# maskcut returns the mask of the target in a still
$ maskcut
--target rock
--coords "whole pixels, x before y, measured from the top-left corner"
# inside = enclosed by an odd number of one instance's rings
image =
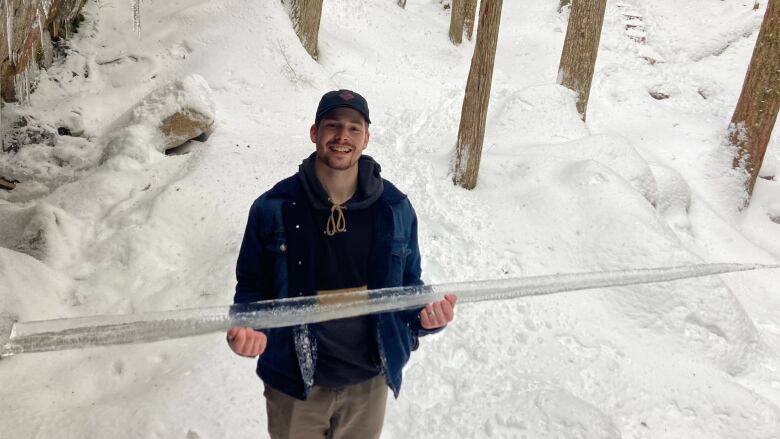
[[[190,140],[198,137],[206,133],[213,123],[213,119],[207,117],[193,110],[186,109],[175,113],[164,120],[159,128],[166,137],[165,144],[166,150],[180,146]]]
[[[0,177],[0,189],[4,189],[9,191],[14,189],[16,186],[15,182],[18,182],[14,180],[10,180],[3,177]]]
[[[83,223],[60,208],[46,203],[40,203],[33,206],[20,208],[12,205],[0,205],[0,223],[4,224],[0,232],[0,246],[8,248],[28,255],[54,268],[64,267],[75,259],[80,247],[81,235],[84,227]]]
[[[649,93],[651,97],[652,97],[657,100],[661,100],[668,99],[670,96],[667,94],[662,92],[654,91],[650,91]]]
[[[102,162],[116,158],[121,161],[123,157],[143,162],[154,160],[167,151],[182,145],[189,140],[206,134],[214,122],[215,114],[215,105],[210,87],[204,78],[197,75],[190,75],[169,83],[151,92],[106,128],[105,147]]]
[[[5,131],[1,134],[3,138],[2,152],[18,152],[22,149],[31,145],[37,144],[52,147],[56,146],[56,141],[54,131],[44,123],[36,119],[31,115],[24,115],[11,116],[10,120],[5,127]]]

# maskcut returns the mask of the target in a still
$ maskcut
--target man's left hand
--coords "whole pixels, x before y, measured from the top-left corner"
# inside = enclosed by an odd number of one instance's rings
[[[420,319],[421,325],[424,329],[429,330],[440,328],[445,326],[454,319],[454,308],[457,300],[457,296],[452,294],[446,294],[444,300],[438,301],[427,305],[420,313]]]

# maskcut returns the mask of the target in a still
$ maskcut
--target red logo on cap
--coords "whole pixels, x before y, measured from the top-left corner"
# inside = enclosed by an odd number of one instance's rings
[[[346,101],[353,99],[355,96],[349,91],[343,91],[343,92],[339,94],[339,97]]]

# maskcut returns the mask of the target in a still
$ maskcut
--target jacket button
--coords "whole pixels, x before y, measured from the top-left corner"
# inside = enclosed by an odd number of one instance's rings
[[[285,245],[284,243],[279,246],[280,251],[285,252],[287,248],[286,243]]]
[[[295,206],[296,204],[296,202],[292,202],[292,205]]]
[[[300,228],[299,225],[295,225],[295,228],[298,229]]]
[[[299,267],[301,264],[302,266],[302,262],[300,259],[298,262]]]

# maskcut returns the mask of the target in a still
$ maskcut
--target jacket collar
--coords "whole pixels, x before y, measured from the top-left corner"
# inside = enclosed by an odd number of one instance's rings
[[[290,199],[298,201],[303,201],[307,196],[297,173],[296,174],[281,181],[276,185],[267,193],[267,197],[272,198],[277,198]],[[407,198],[406,194],[397,189],[393,184],[382,178],[384,188],[381,195],[377,201],[383,201],[391,205],[396,204]]]

